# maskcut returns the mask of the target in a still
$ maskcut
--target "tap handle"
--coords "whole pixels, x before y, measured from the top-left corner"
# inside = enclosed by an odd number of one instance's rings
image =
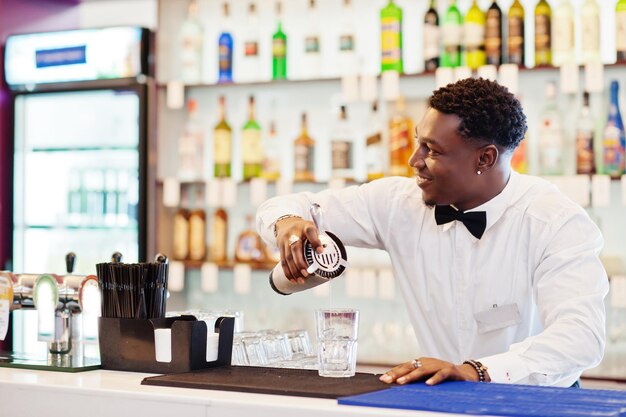
[[[119,252],[117,251],[113,253],[111,257],[111,262],[114,263],[121,263],[123,259],[123,255]]]
[[[167,256],[161,253],[158,253],[155,257],[155,261],[156,263],[167,264],[169,263]]]
[[[74,271],[76,259],[76,255],[74,252],[70,252],[66,255],[65,259],[66,263],[66,270],[68,274],[70,274]]]

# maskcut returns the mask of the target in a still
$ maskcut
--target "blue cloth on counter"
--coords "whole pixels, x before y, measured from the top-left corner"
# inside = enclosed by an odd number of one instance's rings
[[[338,398],[338,404],[362,406],[480,415],[525,417],[587,417],[592,416],[613,417],[626,416],[626,391],[579,389],[486,383],[464,382],[447,382],[434,386],[429,386],[423,383],[417,383],[393,387],[391,389],[346,397]]]

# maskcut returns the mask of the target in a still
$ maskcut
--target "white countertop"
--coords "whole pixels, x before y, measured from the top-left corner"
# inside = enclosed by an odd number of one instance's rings
[[[363,416],[454,416],[450,414],[338,405],[336,400],[194,389],[140,385],[142,379],[150,374],[100,370],[72,373],[27,370],[11,368],[0,368],[0,417],[10,416],[29,417],[69,417],[73,415],[93,417],[128,416],[171,417],[175,416],[188,417],[227,417],[231,416],[250,417],[313,417],[342,415]]]

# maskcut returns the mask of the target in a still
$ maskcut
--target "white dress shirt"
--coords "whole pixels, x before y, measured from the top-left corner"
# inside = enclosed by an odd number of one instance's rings
[[[459,220],[437,226],[434,217],[434,209],[424,204],[420,189],[413,179],[393,177],[343,189],[276,197],[265,202],[257,211],[257,229],[266,242],[275,242],[273,227],[277,218],[286,214],[295,214],[310,220],[309,205],[315,201],[323,208],[325,228],[338,236],[345,245],[386,250],[390,256],[395,276],[405,300],[411,322],[424,355],[460,364],[468,358],[479,360],[486,366],[492,382],[563,386],[571,386],[584,370],[597,365],[603,356],[605,341],[605,312],[603,300],[608,291],[608,278],[598,256],[604,243],[600,231],[582,208],[560,193],[555,186],[542,179],[512,172],[510,179],[502,192],[491,200],[469,211],[487,211],[487,227],[481,239],[476,239]]]

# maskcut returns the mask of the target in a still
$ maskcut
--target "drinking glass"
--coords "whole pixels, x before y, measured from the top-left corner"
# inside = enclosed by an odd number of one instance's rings
[[[359,311],[354,309],[320,309],[315,311],[318,345],[319,375],[325,377],[350,377],[355,375],[356,367],[357,346]]]

